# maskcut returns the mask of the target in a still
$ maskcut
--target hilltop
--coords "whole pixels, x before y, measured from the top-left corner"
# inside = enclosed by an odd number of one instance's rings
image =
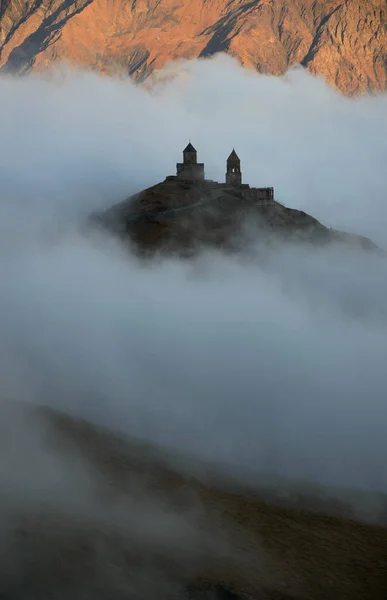
[[[294,65],[301,65],[312,73],[321,75],[333,86],[345,94],[375,93],[387,89],[387,10],[385,0],[258,0],[130,0],[36,0],[32,2],[14,2],[2,0],[0,4],[0,63],[7,72],[23,74],[32,69],[46,68],[58,61],[66,61],[73,65],[92,68],[104,73],[132,76],[139,82],[156,73],[170,60],[211,57],[219,52],[225,52],[238,59],[242,65],[265,74],[281,75]]]
[[[250,244],[265,246],[281,241],[324,245],[332,243],[343,243],[350,247],[372,250],[380,250],[367,238],[327,228],[316,219],[303,211],[286,207],[275,200],[274,188],[252,188],[242,180],[241,161],[234,148],[227,160],[225,183],[205,179],[204,163],[198,163],[196,150],[190,142],[183,151],[183,162],[176,164],[176,175],[170,175],[163,181],[113,206],[101,214],[92,216],[98,222],[131,243],[140,253],[171,252],[183,255],[189,255],[202,248],[220,248],[228,250],[239,250]]]
[[[237,248],[242,240],[259,241],[267,243],[280,240],[317,244],[342,243],[367,250],[377,249],[376,245],[367,238],[327,228],[316,219],[303,211],[286,207],[275,201],[270,206],[259,206],[243,198],[243,192],[237,187],[216,186],[209,182],[192,182],[167,179],[112,207],[99,216],[102,223],[115,232],[133,242],[140,251],[168,251],[182,253],[191,251],[200,246],[212,247]]]
[[[225,183],[205,179],[204,163],[198,163],[196,150],[190,142],[183,152],[183,163],[176,163],[176,176],[167,176],[165,180],[113,206],[101,214],[93,216],[98,222],[130,242],[142,254],[151,254],[155,252],[171,252],[183,255],[189,255],[204,247],[231,250],[243,249],[250,244],[265,246],[281,241],[325,245],[331,243],[341,243],[366,250],[378,250],[369,239],[327,228],[316,219],[303,211],[286,207],[275,200],[274,188],[253,188],[242,182],[241,161],[234,149],[227,160]]]

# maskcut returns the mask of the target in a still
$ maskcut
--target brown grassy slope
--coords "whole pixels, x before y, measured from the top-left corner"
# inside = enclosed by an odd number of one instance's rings
[[[218,553],[205,548],[205,561],[193,560],[187,577],[192,582],[221,584],[241,594],[244,592],[256,598],[290,598],[307,600],[366,600],[383,600],[387,587],[387,531],[386,527],[357,523],[349,518],[324,515],[305,510],[301,502],[291,508],[277,505],[252,494],[244,494],[230,490],[230,485],[223,488],[201,483],[195,478],[183,476],[165,466],[162,460],[156,458],[152,450],[114,437],[85,423],[53,414],[49,418],[56,447],[76,449],[94,465],[102,476],[110,481],[111,490],[122,490],[129,495],[133,492],[133,474],[143,477],[147,484],[149,494],[156,493],[169,500],[177,511],[182,507],[189,507],[194,498],[196,507],[200,504],[199,517],[195,527],[223,533],[226,546],[232,550]],[[179,565],[178,572],[185,573]],[[268,595],[262,595],[264,587]]]
[[[382,91],[387,87],[387,8],[384,0],[200,0],[41,0],[12,2],[3,0],[3,14],[1,18],[0,40],[2,44],[1,61],[10,71],[23,72],[33,65],[38,68],[49,66],[58,60],[67,60],[74,64],[93,68],[106,72],[132,75],[140,79],[161,68],[167,61],[184,58],[207,57],[221,51],[227,52],[238,59],[244,65],[264,73],[283,74],[290,66],[301,63],[313,73],[320,74],[345,94]]]

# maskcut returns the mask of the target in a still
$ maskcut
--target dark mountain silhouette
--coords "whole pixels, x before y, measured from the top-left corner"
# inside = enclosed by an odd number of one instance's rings
[[[323,245],[332,243],[345,244],[350,247],[377,251],[377,246],[367,238],[327,228],[317,220],[303,211],[286,207],[275,201],[270,204],[262,205],[245,196],[245,190],[240,186],[222,185],[209,181],[196,181],[180,180],[174,177],[167,177],[166,180],[147,189],[110,208],[102,214],[93,216],[99,223],[126,239],[130,240],[141,253],[150,253],[163,251],[181,254],[189,254],[205,247],[238,250],[250,244],[264,244],[265,246],[282,241]]]

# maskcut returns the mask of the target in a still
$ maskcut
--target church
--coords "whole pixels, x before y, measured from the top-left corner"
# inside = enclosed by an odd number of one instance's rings
[[[226,161],[226,166],[225,183],[219,183],[205,179],[204,163],[198,163],[197,158],[197,152],[190,141],[183,151],[183,162],[177,163],[176,167],[177,173],[176,175],[177,179],[190,181],[203,182],[213,185],[225,187],[226,186],[239,187],[243,193],[243,196],[260,204],[272,204],[274,201],[274,190],[272,187],[264,188],[252,188],[247,184],[242,183],[241,161],[234,148]]]

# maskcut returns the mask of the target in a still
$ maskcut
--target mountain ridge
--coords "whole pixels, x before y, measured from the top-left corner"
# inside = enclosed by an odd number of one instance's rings
[[[41,0],[12,2],[3,0],[0,11],[0,67],[6,72],[23,74],[32,69],[42,69],[51,66],[60,60],[110,74],[130,75],[140,82],[159,70],[170,60],[201,58],[208,58],[219,52],[226,52],[240,61],[243,66],[268,74],[281,75],[289,68],[299,64],[314,74],[323,76],[332,85],[346,95],[381,92],[387,88],[387,8],[384,0],[295,0],[289,3],[285,0],[203,0],[200,4],[195,0]]]

